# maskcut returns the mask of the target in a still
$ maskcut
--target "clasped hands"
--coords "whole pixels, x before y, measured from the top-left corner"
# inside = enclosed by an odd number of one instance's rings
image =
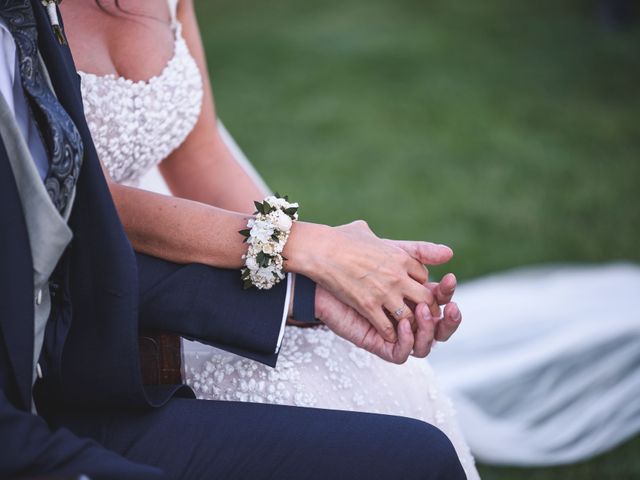
[[[447,263],[454,255],[449,247],[428,242],[387,240],[378,238],[362,220],[339,227],[330,227],[301,223],[290,241],[296,242],[294,258],[290,260],[290,268],[311,277],[318,284],[316,296],[316,316],[336,334],[390,362],[403,364],[410,355],[425,357],[429,354],[434,341],[445,341],[455,332],[461,321],[461,312],[451,300],[456,287],[456,277],[449,273],[439,282],[429,282],[426,266]],[[314,246],[309,250],[303,249],[306,244]],[[314,240],[304,243],[311,235]]]

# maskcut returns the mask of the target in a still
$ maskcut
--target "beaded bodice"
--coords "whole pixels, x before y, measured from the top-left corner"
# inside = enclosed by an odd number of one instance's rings
[[[160,73],[145,81],[133,81],[117,75],[96,75],[80,71],[81,87],[86,118],[98,155],[112,178],[116,182],[136,185],[141,177],[164,159],[182,143],[194,127],[200,112],[203,94],[202,79],[198,68],[181,33],[181,24],[175,19],[173,27],[175,37],[174,54]]]

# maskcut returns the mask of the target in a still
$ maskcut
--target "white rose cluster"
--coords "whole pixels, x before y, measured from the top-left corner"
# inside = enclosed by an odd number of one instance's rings
[[[282,253],[294,221],[298,219],[297,211],[300,206],[296,203],[289,203],[287,197],[268,196],[262,203],[255,201],[256,209],[255,216],[248,220],[247,229],[240,231],[249,247],[247,253],[242,257],[245,262],[245,266],[242,270],[242,278],[245,288],[255,287],[261,289],[270,289],[286,277],[283,272],[284,260]]]

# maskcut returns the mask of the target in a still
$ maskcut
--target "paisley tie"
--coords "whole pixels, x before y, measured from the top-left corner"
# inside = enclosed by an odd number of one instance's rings
[[[49,87],[40,68],[37,47],[37,31],[33,10],[29,0],[0,0],[0,18],[4,19],[15,40],[20,78],[27,102],[35,118],[47,150],[50,164],[45,181],[46,190],[58,211],[62,213],[70,200],[79,175],[83,157],[83,146],[81,137],[75,125]]]

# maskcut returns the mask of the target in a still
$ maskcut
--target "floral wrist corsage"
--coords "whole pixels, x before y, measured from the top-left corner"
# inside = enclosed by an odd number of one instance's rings
[[[263,202],[254,202],[257,209],[253,217],[248,220],[247,228],[238,232],[245,237],[245,241],[249,246],[247,253],[242,256],[246,266],[241,270],[241,276],[245,289],[255,286],[260,289],[269,289],[285,278],[283,271],[284,258],[282,252],[288,239],[293,222],[298,219],[298,203],[289,203],[287,196],[281,197],[278,194],[265,198]]]

